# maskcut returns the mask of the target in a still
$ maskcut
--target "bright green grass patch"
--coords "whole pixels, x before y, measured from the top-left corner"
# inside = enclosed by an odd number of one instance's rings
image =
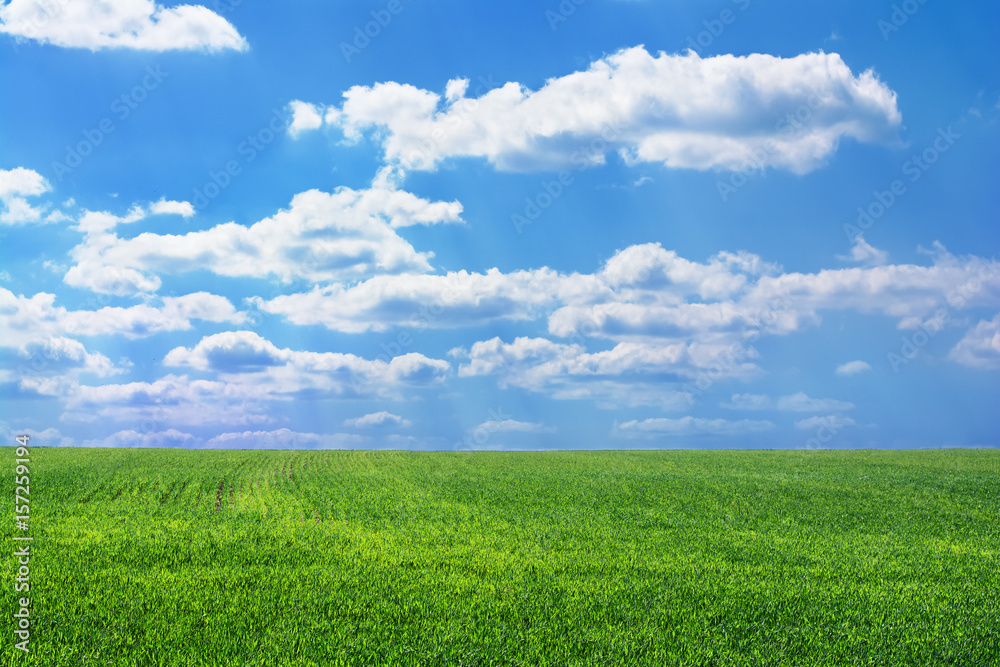
[[[999,665],[1000,655],[1000,452],[983,450],[803,452],[720,451],[509,453],[302,452],[66,449],[32,449],[31,654],[14,650],[13,546],[0,558],[3,577],[4,665],[205,665],[734,665]],[[5,544],[13,545],[13,474],[4,474],[1,492],[10,501]],[[2,448],[0,464],[13,470],[13,450]]]

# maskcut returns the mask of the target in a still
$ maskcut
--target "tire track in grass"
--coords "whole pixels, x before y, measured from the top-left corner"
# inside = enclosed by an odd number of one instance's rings
[[[182,496],[190,483],[192,479],[192,475],[188,475],[183,481],[180,486],[180,487],[172,500],[175,503],[179,502]]]
[[[316,523],[322,523],[325,518],[323,510],[322,491],[326,485],[325,483],[328,476],[320,467],[323,461],[324,455],[320,452],[308,452],[303,455],[304,462],[303,473],[296,480],[296,491],[309,506],[310,514]]]
[[[269,472],[272,472],[265,466],[260,467],[254,488],[254,492],[258,508],[264,518],[268,516],[269,510],[266,500],[270,489],[270,477]]]
[[[228,499],[228,506],[235,508],[237,499],[236,495],[239,473],[249,464],[251,460],[249,456],[244,456],[233,469],[228,477],[224,477],[224,481],[228,481],[229,496]],[[239,491],[242,496],[243,482],[244,480],[239,480]]]
[[[166,502],[172,496],[175,489],[179,481],[175,480],[167,487],[167,490],[160,494],[159,503],[160,506],[163,506]]]
[[[219,511],[222,505],[223,495],[226,481],[226,477],[223,477],[220,481],[218,487],[216,498],[215,507],[214,506],[215,511]]]
[[[93,487],[90,491],[81,498],[79,502],[82,504],[84,503],[88,503],[105,487],[105,482],[102,482]]]
[[[113,493],[108,497],[109,502],[113,502],[117,500],[121,496],[125,489],[125,485],[121,483],[121,485],[117,487]]]

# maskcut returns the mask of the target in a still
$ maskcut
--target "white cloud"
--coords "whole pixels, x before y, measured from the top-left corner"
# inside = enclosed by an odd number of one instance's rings
[[[774,428],[774,423],[764,420],[744,420],[732,421],[721,419],[708,419],[686,416],[678,419],[662,418],[653,418],[640,421],[634,420],[614,424],[612,436],[631,438],[652,438],[660,436],[727,435],[732,436],[769,431]]]
[[[209,51],[228,49],[243,51],[248,48],[247,42],[227,20],[202,5],[183,5],[164,7],[151,0],[12,0],[0,8],[0,31],[22,39],[29,39],[62,47],[85,48],[94,51],[106,48],[125,48],[154,51],[199,49]]]
[[[86,234],[97,234],[110,231],[119,225],[133,223],[145,219],[146,211],[139,205],[133,205],[124,216],[117,216],[109,212],[101,211],[84,211],[77,223],[77,229]]]
[[[799,429],[806,430],[817,429],[823,427],[830,429],[835,432],[847,427],[856,425],[856,421],[849,417],[841,415],[830,415],[828,416],[815,416],[795,422],[795,427]]]
[[[814,274],[788,273],[760,278],[741,300],[741,304],[751,308],[758,307],[779,296],[791,306],[786,324],[790,330],[797,330],[806,324],[819,323],[819,310],[851,310],[864,313],[878,313],[898,318],[902,326],[917,327],[922,320],[941,308],[954,307],[967,307],[1000,303],[1000,265],[976,257],[960,258],[950,254],[939,243],[935,243],[934,261],[930,266],[906,264],[861,268],[822,270]]]
[[[190,434],[173,429],[168,429],[164,431],[150,432],[138,432],[132,429],[119,431],[101,440],[88,440],[83,442],[83,446],[88,447],[160,447],[189,448],[197,446],[201,443],[200,439]]]
[[[317,129],[321,127],[323,122],[323,118],[320,113],[321,110],[315,105],[297,100],[293,100],[289,105],[292,113],[292,121],[289,126],[288,131],[293,137],[297,137],[302,131]]]
[[[511,419],[497,421],[497,420],[483,422],[469,431],[476,431],[482,429],[489,433],[502,433],[506,432],[525,433],[552,433],[557,430],[553,427],[549,427],[540,423],[518,421]]]
[[[775,274],[781,267],[763,261],[759,256],[744,252],[732,253],[723,251],[711,257],[707,263],[694,262],[678,256],[676,252],[662,248],[661,243],[648,243],[628,247],[615,253],[606,263],[599,275],[610,286],[617,288],[642,286],[671,292],[677,296],[696,295],[704,299],[718,299],[728,297],[742,290],[750,277]]]
[[[47,446],[74,446],[75,440],[71,437],[64,436],[58,429],[51,427],[41,430],[30,428],[16,422],[12,426],[9,422],[0,421],[0,437],[5,444],[16,445],[15,436],[29,435],[28,447]]]
[[[855,238],[851,250],[851,254],[847,256],[839,255],[836,258],[846,261],[872,266],[877,266],[886,264],[888,260],[888,252],[877,249],[866,242],[860,233]]]
[[[734,410],[761,410],[773,408],[773,403],[769,395],[746,394],[734,394],[729,402],[722,404],[722,407]]]
[[[246,315],[237,312],[230,302],[223,297],[203,292],[199,292],[177,297],[163,297],[161,307],[139,305],[126,308],[116,307],[107,307],[94,311],[75,311],[67,313],[65,321],[66,330],[79,335],[102,335],[117,334],[132,339],[143,338],[159,332],[192,329],[191,320],[198,320],[221,323],[242,323]]]
[[[587,70],[548,80],[542,88],[534,92],[513,81],[471,100],[461,79],[447,82],[444,99],[436,93],[393,81],[346,90],[343,104],[327,112],[326,122],[340,126],[349,140],[359,139],[366,130],[375,129],[384,149],[386,161],[408,169],[432,169],[449,157],[482,157],[504,170],[520,170],[583,167],[605,163],[607,153],[619,153],[628,163],[657,162],[675,168],[740,170],[756,154],[769,166],[804,173],[823,165],[843,137],[866,141],[892,141],[901,122],[895,95],[870,69],[855,77],[838,54],[812,53],[786,58],[757,54],[739,57],[724,55],[703,59],[691,51],[685,55],[650,54],[641,46],[622,50],[592,63]]]
[[[427,386],[442,383],[451,369],[448,361],[432,359],[418,353],[410,353],[394,357],[388,361],[381,359],[368,360],[352,354],[300,351],[279,348],[269,341],[250,331],[231,331],[205,337],[193,348],[178,347],[170,351],[164,359],[164,366],[185,367],[216,373],[229,381],[253,384],[261,391],[277,394],[308,392],[347,396],[375,393],[388,397],[396,386]]]
[[[853,409],[855,407],[853,403],[831,399],[815,399],[808,397],[804,392],[799,392],[789,396],[784,396],[778,399],[777,408],[784,411],[814,412],[825,411],[840,411]]]
[[[640,380],[629,378],[596,380],[588,377],[568,376],[564,378],[554,378],[550,381],[552,398],[558,400],[583,400],[592,401],[600,409],[613,410],[625,407],[645,407],[667,412],[675,412],[691,409],[695,403],[692,394],[675,384],[664,382],[659,382],[654,379]]]
[[[349,287],[338,284],[315,288],[310,292],[279,296],[269,301],[251,299],[261,310],[282,315],[295,324],[303,325],[320,324],[330,329],[347,332],[383,331],[392,326],[442,328],[481,324],[496,320],[533,320],[543,315],[561,300],[570,300],[597,292],[610,294],[610,290],[593,277],[567,276],[546,268],[532,271],[521,271],[505,274],[494,268],[484,273],[450,272],[445,275],[412,275],[378,276]]]
[[[713,365],[722,348],[709,343],[674,341],[651,345],[636,343],[620,343],[610,350],[588,353],[582,345],[557,343],[541,338],[518,337],[510,344],[498,338],[474,343],[469,351],[459,348],[451,351],[452,356],[468,360],[459,367],[459,377],[495,375],[501,388],[515,386],[538,392],[545,392],[557,399],[584,399],[596,401],[599,407],[654,406],[664,410],[688,409],[693,402],[691,394],[680,385],[697,377],[701,369]],[[755,369],[752,363],[737,363],[724,374],[733,377],[750,375]]]
[[[701,302],[685,294],[695,289],[705,293],[704,283],[691,282],[692,287],[681,287],[671,280],[664,282],[657,271],[637,270],[637,278],[625,288],[616,290],[613,300],[593,299],[591,304],[566,306],[555,310],[549,320],[549,332],[559,336],[584,335],[620,340],[646,340],[717,333],[737,342],[750,334],[786,334],[819,324],[821,310],[877,313],[898,318],[900,328],[916,328],[935,313],[945,309],[1000,305],[1000,265],[975,257],[959,258],[949,253],[937,243],[931,266],[899,265],[822,270],[815,274],[763,272],[759,277],[734,269],[731,277],[712,276],[719,297],[728,289],[733,291],[728,299],[711,301],[700,293]]]
[[[143,304],[130,307],[106,307],[95,310],[70,310],[54,305],[55,294],[41,292],[27,298],[0,287],[0,334],[0,346],[20,348],[41,339],[53,336],[80,336],[121,335],[131,339],[143,338],[161,332],[191,329],[192,318],[215,322],[241,323],[246,315],[237,312],[230,302],[223,297],[202,292],[175,297],[163,297],[159,307]]]
[[[113,231],[116,225],[142,219],[142,209],[135,209],[124,219],[105,213],[88,212],[78,224],[87,237],[71,253],[76,263],[63,278],[68,285],[121,295],[156,291],[161,283],[156,273],[180,273],[205,269],[222,276],[263,278],[272,275],[286,282],[299,277],[315,282],[358,279],[375,274],[423,273],[432,269],[428,260],[434,253],[419,253],[394,230],[411,225],[461,222],[461,205],[456,202],[430,202],[407,192],[384,189],[353,190],[341,187],[331,194],[312,190],[295,195],[290,207],[248,227],[232,222],[182,235],[141,234],[129,239],[119,238]]]
[[[949,353],[949,358],[964,365],[984,369],[1000,369],[1000,313],[989,321],[982,320],[973,328],[967,332],[964,336]]]
[[[546,267],[503,273],[494,268],[484,273],[450,272],[445,275],[429,275],[431,253],[419,253],[394,230],[409,225],[460,221],[460,203],[429,202],[409,193],[379,188],[357,191],[344,188],[330,194],[313,190],[294,197],[291,208],[248,227],[230,223],[179,236],[144,233],[126,240],[116,237],[114,227],[143,219],[143,209],[135,206],[125,217],[87,211],[78,223],[88,236],[73,252],[76,263],[63,278],[68,284],[110,294],[123,295],[156,291],[161,283],[157,274],[205,269],[221,275],[239,277],[273,275],[285,282],[301,278],[318,284],[309,291],[249,300],[263,311],[281,315],[297,325],[319,324],[342,332],[384,331],[393,326],[444,328],[481,325],[500,320],[531,321],[547,316],[549,334],[566,338],[594,337],[622,341],[648,342],[674,338],[713,339],[735,345],[751,334],[786,334],[819,324],[822,310],[844,310],[898,317],[901,328],[915,328],[940,308],[1000,305],[1000,266],[975,257],[958,258],[936,243],[931,266],[904,264],[822,270],[814,274],[782,273],[780,267],[748,252],[720,252],[703,262],[685,259],[655,243],[631,246],[615,253],[600,269],[590,274],[562,274]]]
[[[154,430],[162,424],[211,425],[237,425],[260,424],[271,422],[266,403],[275,398],[274,387],[260,384],[191,379],[186,376],[167,375],[152,382],[132,382],[123,384],[83,385],[64,387],[52,394],[63,399],[67,411],[61,416],[64,421],[91,421],[94,416],[106,420],[148,425]]]
[[[0,169],[0,200],[6,201],[9,196],[37,196],[49,191],[52,187],[41,175],[33,170],[20,167],[9,170]]]
[[[168,200],[161,198],[160,200],[150,205],[149,214],[172,214],[179,215],[186,218],[194,216],[195,210],[192,204],[186,201],[180,201]]]
[[[30,381],[31,376],[48,375],[55,373],[91,373],[101,378],[125,372],[128,368],[117,367],[105,356],[99,353],[88,352],[83,344],[73,339],[55,336],[45,338],[36,340],[21,346],[18,354],[22,361],[18,365],[25,368],[28,376],[23,379]]]
[[[684,302],[686,297],[721,298],[741,291],[752,277],[776,272],[778,268],[749,253],[718,253],[706,263],[688,261],[654,243],[630,247],[615,254],[598,273],[587,275],[561,274],[548,268],[502,273],[495,268],[484,273],[450,272],[446,275],[413,275],[379,276],[349,287],[335,284],[315,288],[310,292],[279,296],[270,301],[252,300],[264,311],[282,315],[299,325],[321,324],[333,330],[348,332],[380,331],[395,326],[443,328],[483,324],[496,320],[533,320],[550,312],[549,332],[568,337],[590,326],[599,336],[602,329],[628,330],[630,323],[651,332],[731,329],[751,315],[729,301],[709,304]],[[628,303],[632,298],[643,303]]]
[[[689,373],[692,366],[691,345],[680,341],[669,345],[651,346],[632,343],[621,343],[610,350],[588,353],[582,345],[557,343],[541,338],[518,337],[511,343],[505,343],[498,336],[490,340],[475,343],[468,352],[456,349],[455,356],[468,357],[469,363],[460,365],[459,376],[464,377],[500,373],[501,386],[512,385],[539,390],[553,379],[568,376],[594,377],[598,379],[626,374]]]
[[[795,394],[779,397],[775,403],[769,395],[755,394],[734,394],[729,402],[721,404],[725,408],[735,410],[760,410],[775,409],[783,411],[839,411],[853,409],[855,404],[833,399],[814,399],[801,392]]]
[[[33,170],[20,167],[9,170],[0,169],[0,201],[5,209],[0,215],[0,223],[11,225],[39,222],[54,222],[58,220],[54,217],[42,218],[46,207],[38,208],[32,207],[25,198],[41,195],[51,190],[51,186],[45,178]],[[4,9],[0,8],[0,14]]]
[[[843,376],[851,376],[866,371],[871,370],[871,366],[866,362],[859,360],[855,360],[839,365],[835,370],[835,374]]]
[[[360,447],[368,441],[358,434],[318,434],[297,432],[283,428],[271,431],[251,431],[224,433],[210,439],[205,445],[209,448],[258,449],[312,449]]]
[[[405,427],[411,426],[412,422],[397,415],[384,411],[374,412],[361,417],[345,420],[343,425],[356,428],[384,427],[388,426]]]

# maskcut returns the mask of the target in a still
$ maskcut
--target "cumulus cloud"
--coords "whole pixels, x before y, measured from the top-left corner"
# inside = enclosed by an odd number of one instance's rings
[[[315,401],[355,397],[399,399],[403,388],[431,387],[440,384],[448,374],[450,366],[446,361],[433,359],[414,353],[398,356],[388,361],[366,359],[348,354],[311,352],[283,349],[251,332],[243,331],[210,335],[192,348],[177,347],[167,354],[164,364],[168,366],[185,366],[194,370],[212,373],[217,379],[194,379],[186,375],[167,375],[154,381],[96,385],[81,384],[73,374],[31,376],[21,381],[38,394],[55,397],[63,401],[66,410],[62,418],[68,421],[92,421],[98,418],[120,422],[203,425],[256,425],[274,422],[274,408],[290,399]],[[98,371],[113,372],[106,359],[99,358]],[[82,357],[74,363],[82,367],[96,362]]]
[[[556,431],[555,427],[550,427],[540,423],[519,421],[511,419],[495,420],[483,422],[469,431],[476,431],[482,429],[489,433],[534,433],[538,434],[545,433],[552,433]]]
[[[253,299],[261,310],[281,315],[297,325],[319,324],[343,332],[382,331],[394,326],[444,328],[481,325],[500,320],[526,321],[547,317],[549,334],[566,338],[595,337],[623,341],[649,342],[677,338],[725,337],[731,344],[759,334],[786,334],[819,324],[823,310],[844,310],[882,314],[898,318],[901,327],[915,327],[939,308],[1000,304],[1000,270],[978,258],[958,258],[942,250],[930,265],[892,265],[825,270],[813,274],[783,273],[779,267],[749,253],[719,253],[705,262],[690,261],[653,243],[620,250],[593,274],[563,274],[544,268],[503,273],[494,268],[486,273],[450,272],[445,275],[378,276],[353,285],[333,284],[268,300]]]
[[[555,310],[549,320],[549,332],[559,336],[584,335],[620,340],[638,340],[714,333],[727,335],[734,341],[766,334],[783,335],[820,324],[822,311],[848,311],[883,314],[898,319],[900,328],[915,328],[941,309],[1000,305],[1000,265],[974,257],[956,258],[937,243],[932,265],[926,266],[907,264],[822,270],[816,273],[785,273],[770,271],[756,277],[743,273],[743,281],[716,281],[732,290],[729,297],[713,301],[699,295],[700,300],[681,296],[673,286],[656,286],[651,279],[659,274],[647,271],[639,276],[649,282],[637,281],[626,290],[616,290],[613,301],[595,299],[593,304],[569,306]],[[734,270],[733,279],[742,275]]]
[[[41,292],[27,298],[0,287],[0,347],[12,347],[19,348],[46,337],[67,335],[74,336],[121,335],[130,339],[142,338],[161,332],[187,330],[191,328],[193,319],[215,322],[242,323],[246,314],[239,313],[225,297],[202,292],[175,297],[162,297],[159,306],[144,304],[128,307],[106,307],[95,310],[71,310],[55,305],[55,294]]]
[[[0,223],[10,225],[41,222],[56,221],[55,217],[43,218],[45,207],[32,207],[25,197],[33,197],[41,195],[51,190],[51,186],[45,178],[33,170],[20,167],[9,170],[0,169],[0,201],[3,205],[4,210],[0,213]]]
[[[315,449],[361,447],[371,443],[361,435],[341,433],[323,434],[297,432],[286,428],[271,430],[252,430],[224,432],[207,439],[174,429],[141,433],[134,430],[121,430],[102,439],[83,441],[83,447],[119,447],[229,449]]]
[[[850,376],[870,370],[871,370],[871,366],[866,362],[859,360],[855,360],[839,365],[835,370],[835,374],[843,376]]]
[[[341,187],[331,194],[312,190],[295,195],[289,207],[248,227],[232,222],[181,235],[163,235],[146,232],[125,240],[114,232],[117,225],[142,219],[144,211],[135,209],[126,217],[88,211],[78,225],[87,237],[71,253],[76,263],[65,275],[65,283],[99,292],[123,295],[156,291],[161,283],[157,273],[178,273],[207,270],[221,276],[262,278],[271,275],[285,281],[300,278],[315,282],[357,279],[379,274],[422,273],[431,270],[429,260],[433,253],[419,253],[394,230],[405,226],[461,222],[462,206],[457,202],[430,202],[407,192],[388,189],[353,190]]]
[[[854,239],[850,255],[838,255],[838,259],[865,265],[874,266],[883,265],[887,263],[889,254],[885,251],[877,249],[866,242],[860,233]]]
[[[610,290],[593,277],[560,274],[548,268],[504,274],[495,268],[484,273],[450,272],[445,275],[413,275],[377,276],[352,286],[336,284],[313,288],[310,292],[282,295],[268,301],[257,298],[250,300],[263,311],[281,315],[293,323],[301,325],[320,324],[330,329],[352,333],[383,331],[393,326],[441,328],[484,324],[496,320],[533,320],[543,315],[562,300],[571,300],[602,292],[610,295]]]
[[[29,447],[46,446],[74,446],[75,440],[71,437],[64,436],[58,429],[51,427],[40,430],[17,423],[0,422],[0,436],[4,443],[15,444],[15,437],[23,435],[29,435]]]
[[[391,426],[400,427],[408,427],[412,425],[411,421],[386,411],[381,411],[373,413],[367,414],[357,418],[348,419],[344,421],[344,425],[356,428],[387,427]]]
[[[468,358],[468,363],[460,365],[459,376],[464,377],[500,373],[501,386],[511,385],[540,390],[554,378],[569,376],[588,376],[600,379],[628,374],[676,373],[689,365],[689,346],[682,342],[661,346],[645,346],[640,344],[622,343],[607,351],[588,353],[582,345],[557,343],[543,338],[519,337],[509,344],[496,337],[490,340],[474,343],[469,351],[455,350],[453,355]]]
[[[679,256],[675,251],[664,249],[660,243],[648,243],[628,247],[615,253],[605,264],[599,274],[605,283],[615,288],[638,287],[666,291],[678,297],[695,295],[703,299],[722,299],[741,291],[751,277],[776,274],[781,268],[777,265],[763,261],[759,256],[743,251],[735,253],[724,251],[713,256],[705,263],[688,260]]]
[[[729,402],[723,403],[721,407],[734,410],[761,410],[773,408],[773,403],[770,396],[746,393],[744,394],[734,394]]]
[[[631,317],[643,319],[642,327],[653,334],[682,333],[705,328],[729,329],[752,316],[729,302],[707,304],[686,302],[687,297],[718,299],[741,291],[756,276],[775,273],[779,268],[749,253],[719,253],[704,263],[684,259],[654,243],[618,251],[598,272],[588,275],[562,274],[547,268],[502,273],[494,268],[484,273],[450,272],[445,275],[413,275],[379,276],[349,287],[337,284],[313,288],[310,292],[279,296],[269,301],[252,299],[261,310],[281,315],[299,325],[319,324],[343,332],[381,331],[393,326],[444,328],[484,324],[497,320],[532,320],[549,313],[549,331],[557,336],[572,336],[583,328],[599,334],[602,329],[627,331]],[[663,319],[652,322],[655,307]]]
[[[675,341],[653,345],[634,343],[621,343],[609,350],[588,353],[583,345],[558,343],[542,338],[519,337],[509,344],[497,337],[490,340],[477,342],[468,350],[457,348],[449,354],[467,361],[459,366],[459,377],[495,375],[501,388],[515,386],[537,392],[547,392],[555,399],[587,399],[597,401],[599,407],[654,406],[664,410],[686,409],[694,402],[691,395],[681,384],[697,377],[701,369],[711,366],[723,349],[710,343]],[[733,377],[751,374],[755,367],[748,362],[735,364],[727,373]]]
[[[321,127],[323,122],[323,118],[320,113],[320,109],[315,105],[297,100],[293,100],[289,105],[292,115],[292,120],[288,128],[289,133],[294,137],[298,136],[302,131],[317,129]]]
[[[653,418],[642,420],[633,420],[615,424],[612,431],[612,436],[630,438],[652,438],[666,436],[721,435],[734,436],[770,431],[776,425],[766,420],[744,420],[732,421],[721,419],[709,419],[686,416],[678,419],[662,418]]]
[[[761,394],[734,394],[728,402],[721,404],[725,408],[733,410],[772,410],[805,412],[810,411],[839,411],[853,409],[855,404],[834,399],[817,399],[811,398],[802,391],[791,395],[779,397],[775,402],[770,396]]]
[[[813,412],[824,411],[840,411],[853,409],[855,407],[853,403],[831,399],[815,399],[811,398],[801,391],[793,395],[780,397],[777,402],[777,409],[785,411]]]
[[[831,415],[827,416],[814,416],[795,422],[796,429],[809,430],[825,427],[835,432],[844,428],[855,425],[856,421],[849,417],[841,415]]]
[[[180,201],[168,200],[162,198],[158,201],[151,204],[149,210],[150,214],[172,214],[179,215],[186,218],[191,217],[195,214],[195,210],[192,204],[186,201]]]
[[[795,318],[788,321],[794,331],[804,325],[818,322],[820,310],[851,310],[864,313],[879,313],[900,319],[900,327],[917,327],[922,320],[941,308],[991,305],[1000,301],[1000,265],[993,261],[987,262],[977,257],[961,258],[950,254],[940,243],[934,242],[933,264],[926,266],[907,264],[823,270],[813,274],[791,273],[762,277],[744,296],[742,303],[752,307],[780,296],[789,303]],[[974,284],[978,289],[967,289]]]
[[[985,369],[1000,369],[1000,313],[988,321],[984,320],[968,331],[949,353],[949,358],[966,366]]]
[[[34,377],[56,374],[81,373],[90,373],[100,377],[106,377],[125,372],[127,368],[117,366],[108,358],[102,354],[88,351],[83,344],[76,340],[59,336],[52,336],[32,341],[22,346],[16,353],[17,366],[23,370],[22,377],[27,381]]]
[[[250,431],[223,433],[208,440],[206,444],[207,448],[252,449],[322,449],[349,448],[362,446],[367,442],[365,438],[356,434],[320,434],[296,432],[285,428],[269,431]]]
[[[273,388],[257,384],[190,379],[186,376],[167,375],[152,382],[133,382],[121,384],[79,385],[66,388],[59,396],[64,402],[66,409],[62,419],[66,421],[91,421],[93,417],[120,422],[145,423],[155,426],[162,424],[208,425],[239,425],[268,423],[274,419],[267,412],[266,403],[274,398]]]
[[[894,140],[901,121],[894,94],[870,69],[855,76],[838,54],[810,53],[788,58],[759,54],[702,58],[692,51],[683,55],[651,54],[639,45],[594,61],[587,70],[551,79],[535,92],[513,81],[471,99],[466,97],[467,80],[448,81],[444,95],[393,81],[349,88],[340,107],[329,107],[324,121],[340,127],[349,141],[372,129],[381,140],[386,161],[409,170],[429,170],[451,157],[481,157],[503,170],[553,169],[604,164],[609,153],[618,153],[627,163],[656,162],[672,168],[737,170],[759,155],[769,166],[804,173],[823,165],[844,137],[866,142]],[[316,126],[310,109],[308,126]]]
[[[118,307],[107,307],[94,311],[74,311],[66,316],[66,330],[81,335],[119,334],[131,339],[141,338],[164,331],[190,330],[192,319],[220,323],[241,323],[246,317],[237,311],[228,300],[223,297],[204,292],[199,292],[177,297],[162,297],[160,306],[139,305],[126,308]]]
[[[124,48],[153,51],[184,50],[218,51],[228,49],[243,51],[248,48],[247,42],[227,20],[203,5],[162,6],[151,0],[11,0],[0,8],[0,31],[21,39],[33,40],[62,47],[83,48],[95,51],[107,48]]]
[[[269,341],[250,331],[231,331],[205,337],[193,348],[179,347],[169,351],[164,360],[164,366],[185,367],[216,373],[227,379],[247,383],[252,383],[262,391],[287,394],[306,392],[351,396],[374,392],[386,395],[391,388],[399,386],[427,386],[441,383],[451,370],[448,361],[432,359],[418,353],[410,353],[394,357],[388,361],[381,359],[370,360],[351,354],[303,351],[279,348]]]
[[[139,432],[130,429],[119,431],[100,440],[88,440],[83,442],[84,447],[120,447],[155,448],[159,447],[166,448],[191,448],[201,444],[201,439],[191,434],[172,429],[167,429],[163,431],[149,432]]]
[[[22,167],[9,170],[0,169],[0,200],[6,202],[11,196],[35,196],[43,194],[51,189],[50,184],[36,171]]]

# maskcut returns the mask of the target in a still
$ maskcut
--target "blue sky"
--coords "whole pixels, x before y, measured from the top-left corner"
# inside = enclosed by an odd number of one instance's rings
[[[6,92],[0,99],[0,359],[0,434],[32,433],[37,445],[458,449],[621,448],[760,448],[997,446],[1000,355],[1000,269],[996,226],[1000,87],[995,44],[1000,12],[993,3],[688,1],[440,2],[218,2],[182,7],[135,0],[11,0],[0,8],[0,59]]]

